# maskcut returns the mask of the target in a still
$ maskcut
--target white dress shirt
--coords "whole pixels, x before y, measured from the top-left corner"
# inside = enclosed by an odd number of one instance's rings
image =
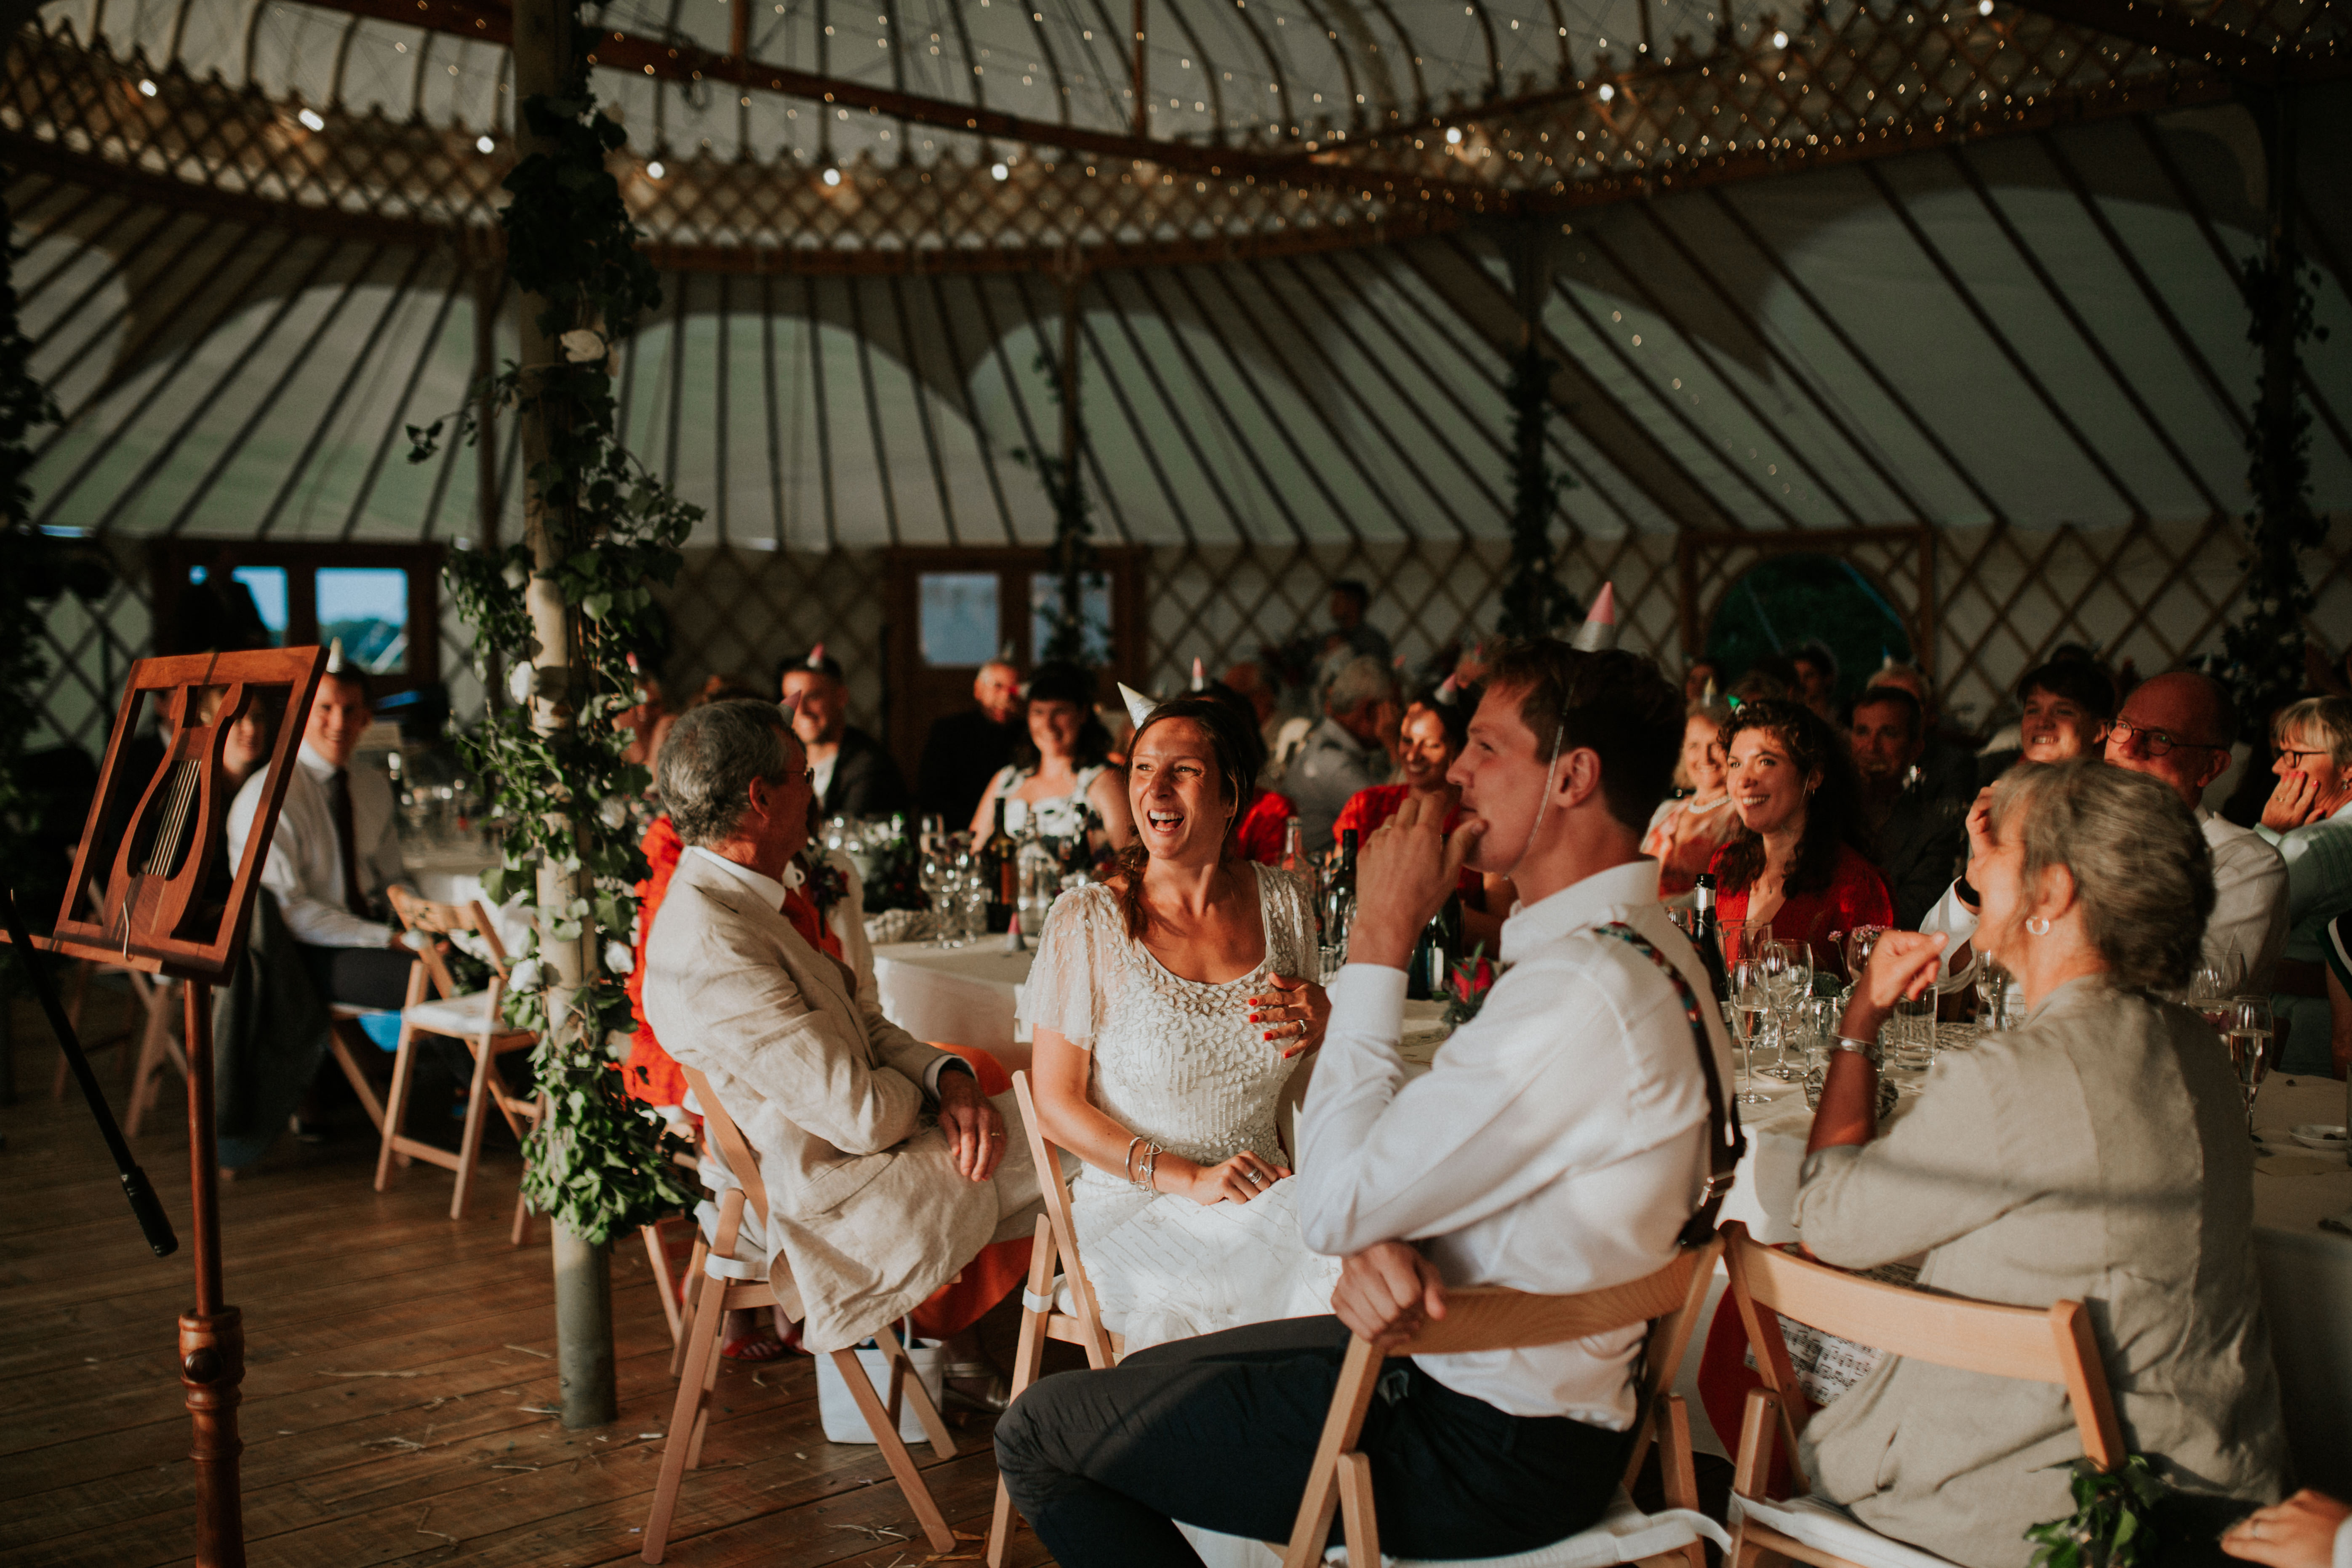
[[[282,805],[260,872],[261,884],[277,897],[288,930],[298,942],[331,947],[383,947],[394,934],[393,926],[351,913],[345,895],[343,867],[328,787],[336,767],[306,743],[299,748]],[[373,767],[346,770],[355,838],[352,856],[365,898],[371,900],[403,879],[394,798],[388,780]],[[267,770],[257,770],[238,792],[227,816],[227,840],[232,867],[240,861],[267,780]]]
[[[845,876],[847,893],[838,909],[824,915],[829,925],[838,924],[835,933],[843,944],[844,961],[853,975],[860,1002],[878,1005],[872,952],[862,928],[862,889],[855,868],[846,857],[836,852],[826,857]],[[698,846],[690,846],[683,852],[714,864],[754,890],[770,907],[781,910],[790,889],[802,885],[805,876],[797,858],[786,864],[786,880],[780,880]],[[936,1101],[940,1071],[950,1066],[970,1073],[970,1065],[950,1055],[934,1060],[927,1069],[923,1089]]]
[[[1708,1176],[1706,1082],[1678,992],[1645,955],[1593,928],[1615,921],[1630,925],[1674,962],[1696,995],[1709,994],[1705,968],[1657,901],[1657,863],[1643,858],[1598,873],[1510,916],[1500,932],[1505,971],[1477,1015],[1439,1049],[1432,1072],[1408,1084],[1397,1048],[1407,978],[1400,970],[1348,964],[1331,986],[1332,1017],[1299,1122],[1300,1229],[1310,1249],[1344,1256],[1391,1238],[1418,1241],[1450,1286],[1501,1286],[1543,1293],[1581,1292],[1642,1279],[1671,1261]],[[1448,1386],[1517,1416],[1562,1416],[1623,1431],[1636,1414],[1632,1372],[1645,1334],[1636,1327],[1570,1343],[1528,1350],[1421,1358],[1423,1368]],[[1729,1037],[1710,1011],[1707,1030],[1721,1082],[1731,1083]]]
[[[2288,875],[2284,859],[2259,835],[2199,807],[2195,815],[2211,856],[2216,899],[2202,938],[2205,955],[2218,961],[2233,949],[2244,964],[2249,993],[2267,992],[2271,974],[2284,948],[2288,933]],[[1974,972],[1974,954],[1954,969],[1954,954],[1976,931],[1979,918],[1960,901],[1956,882],[1919,924],[1921,931],[1947,933],[1944,990],[1969,983]]]

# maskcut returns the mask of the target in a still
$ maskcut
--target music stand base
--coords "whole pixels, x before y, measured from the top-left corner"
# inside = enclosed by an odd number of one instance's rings
[[[197,1523],[196,1562],[200,1568],[245,1568],[238,1461],[242,1447],[236,1415],[244,1373],[244,1334],[240,1309],[226,1305],[213,1314],[183,1313],[178,1320],[182,1380],[187,1390],[186,1406],[193,1417]]]

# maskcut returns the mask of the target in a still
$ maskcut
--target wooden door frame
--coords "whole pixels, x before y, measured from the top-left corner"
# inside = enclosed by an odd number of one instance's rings
[[[1889,605],[1902,614],[1902,598],[1869,563],[1847,559],[1843,553],[1859,545],[1906,547],[1916,552],[1918,589],[1915,604],[1904,616],[1913,647],[1913,660],[1933,689],[1936,676],[1937,608],[1935,601],[1936,530],[1927,523],[1841,530],[1735,531],[1685,531],[1677,540],[1677,592],[1681,637],[1687,660],[1703,657],[1715,616],[1721,610],[1723,594],[1703,611],[1698,602],[1704,564],[1738,551],[1751,552],[1760,560],[1781,555],[1808,553],[1835,555],[1873,582]]]
[[[920,660],[918,580],[926,573],[967,572],[1016,573],[1023,575],[1053,571],[1052,551],[1043,547],[894,547],[885,551],[886,742],[910,776],[926,736],[914,732],[918,722],[909,700],[912,675]],[[1111,657],[1108,668],[1098,673],[1098,700],[1110,700],[1118,681],[1136,682],[1141,678],[1145,658],[1145,578],[1150,552],[1140,546],[1097,546],[1097,568],[1108,580],[1111,601]],[[1035,666],[1025,616],[1016,621],[1015,664],[1025,672]]]

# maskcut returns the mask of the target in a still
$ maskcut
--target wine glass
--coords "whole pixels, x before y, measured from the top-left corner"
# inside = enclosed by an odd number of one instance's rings
[[[1803,944],[1773,941],[1758,944],[1757,958],[1775,1019],[1776,1058],[1772,1066],[1759,1070],[1761,1076],[1783,1082],[1796,1082],[1802,1071],[1791,1072],[1788,1059],[1788,1044],[1793,1006],[1810,987],[1811,971],[1809,952]]]
[[[2274,1027],[2271,1005],[2266,997],[2246,995],[2231,999],[2225,1006],[2224,1039],[2245,1098],[2248,1135],[2260,1142],[2253,1130],[2253,1108],[2260,1086],[2271,1069]]]
[[[2217,1033],[2224,1033],[2228,1029],[2236,990],[2223,966],[2208,955],[2191,973],[2185,1000],[2188,1006],[2198,1012]]]
[[[2011,981],[2008,972],[1990,957],[1979,956],[1976,967],[1975,983],[1979,1003],[1979,1026],[1989,1032],[2002,1028],[2007,990]]]
[[[927,841],[920,854],[918,866],[918,881],[931,909],[934,945],[944,947],[947,943],[945,907],[943,896],[948,886],[950,869],[940,844],[935,841]]]
[[[1729,976],[1735,1011],[1739,1026],[1741,1050],[1741,1077],[1735,1102],[1748,1105],[1768,1103],[1770,1098],[1753,1088],[1753,1061],[1759,1036],[1772,1004],[1760,957],[1751,956],[1734,963]]]

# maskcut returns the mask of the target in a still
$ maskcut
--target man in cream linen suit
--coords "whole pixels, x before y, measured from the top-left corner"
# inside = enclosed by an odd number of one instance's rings
[[[986,1100],[962,1060],[917,1041],[860,1000],[850,971],[806,941],[780,910],[807,836],[813,789],[804,754],[777,706],[740,699],[700,707],[681,717],[660,751],[657,785],[687,846],[648,941],[644,995],[647,1020],[677,1061],[700,1070],[759,1155],[769,1198],[772,1285],[787,1313],[804,1321],[803,1344],[816,1353],[854,1345],[946,1285],[987,1244],[1029,1235],[1040,1208],[1040,1188],[1011,1094]]]

